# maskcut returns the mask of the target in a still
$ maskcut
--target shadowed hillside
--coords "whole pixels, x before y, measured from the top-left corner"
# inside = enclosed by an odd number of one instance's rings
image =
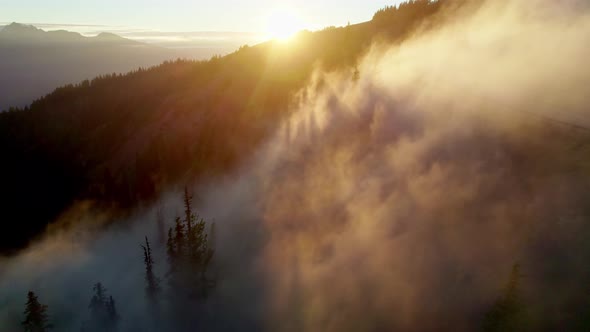
[[[407,7],[389,9],[389,16],[358,25],[339,28],[332,27],[318,32],[301,32],[292,45],[270,42],[252,47],[244,47],[230,55],[205,61],[177,61],[123,75],[107,75],[75,85],[65,86],[34,102],[30,108],[0,114],[0,150],[6,157],[0,168],[3,186],[1,198],[6,207],[6,221],[18,218],[27,208],[32,189],[37,197],[43,197],[22,223],[18,223],[11,233],[3,233],[0,240],[3,251],[21,247],[75,200],[91,200],[102,206],[126,210],[142,201],[154,199],[164,189],[182,179],[223,174],[246,160],[281,117],[285,116],[293,94],[304,86],[315,68],[321,67],[331,70],[342,67],[354,74],[356,60],[366,52],[374,41],[395,42],[426,24],[442,6],[442,2],[418,1]],[[39,33],[35,28],[29,27],[30,33]]]

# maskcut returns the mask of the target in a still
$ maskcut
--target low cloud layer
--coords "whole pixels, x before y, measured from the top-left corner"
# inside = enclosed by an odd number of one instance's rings
[[[75,32],[87,37],[93,37],[103,33],[112,33],[125,38],[149,44],[172,49],[183,50],[187,50],[182,55],[189,58],[196,58],[200,59],[209,57],[195,51],[201,49],[210,49],[213,54],[219,54],[223,55],[234,51],[244,44],[252,45],[262,42],[265,38],[263,33],[249,32],[205,31],[165,31],[117,26],[93,25],[68,24],[27,23],[45,31],[54,31],[63,30]],[[0,30],[6,25],[10,22],[0,23]],[[187,52],[193,49],[193,53]]]
[[[532,330],[573,329],[590,306],[588,292],[590,249],[585,240],[590,231],[588,157],[590,133],[581,127],[590,125],[588,85],[590,74],[585,68],[590,31],[590,13],[580,1],[496,1],[483,4],[443,23],[435,30],[420,34],[393,48],[378,44],[358,65],[358,72],[318,73],[298,97],[291,117],[279,126],[277,133],[241,172],[229,178],[195,187],[202,216],[218,225],[216,269],[221,281],[209,301],[187,310],[200,318],[197,324],[213,330],[328,331],[406,331],[475,330],[508,279],[512,265],[519,263],[524,271],[521,290]],[[101,232],[88,231],[85,221],[66,232],[56,232],[17,257],[4,261],[0,270],[0,326],[17,326],[27,290],[35,290],[63,331],[76,330],[85,318],[92,283],[100,280],[119,301],[123,330],[148,330],[153,326],[146,314],[140,242],[145,234],[156,241],[159,237],[154,218],[156,209],[163,209],[168,225],[182,209],[173,193],[158,206],[148,209],[124,225]],[[162,243],[156,245],[158,274],[164,279],[166,265]],[[64,219],[102,219],[85,215],[82,205]]]

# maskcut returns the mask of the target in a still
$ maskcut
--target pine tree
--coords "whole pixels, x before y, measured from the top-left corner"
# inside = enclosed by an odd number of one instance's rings
[[[93,285],[93,290],[95,293],[92,298],[89,307],[91,310],[99,310],[104,302],[106,301],[105,294],[106,294],[106,290],[102,285],[100,282],[97,283]]]
[[[196,216],[193,212],[192,207],[192,197],[185,188],[183,200],[185,209],[185,215],[183,219],[177,217],[175,221],[175,228],[168,231],[167,251],[170,267],[168,275],[170,284],[174,292],[187,294],[191,297],[206,297],[208,290],[214,286],[214,280],[209,278],[207,272],[214,253],[209,243],[205,220]]]
[[[146,294],[148,298],[152,301],[157,301],[157,296],[160,290],[159,279],[155,275],[153,269],[154,262],[152,257],[150,244],[148,239],[146,235],[145,240],[145,245],[140,245],[143,249],[144,257],[144,261],[146,272],[145,276],[146,284]]]
[[[177,250],[175,233],[171,227],[168,232],[168,236],[166,245],[167,251],[168,271],[166,275],[170,288],[174,291],[177,287],[177,280],[178,258],[179,254]]]
[[[97,282],[93,287],[94,294],[90,302],[89,307],[91,316],[90,321],[84,324],[84,331],[97,331],[105,332],[103,331],[113,332],[117,330],[118,323],[120,319],[116,309],[115,302],[112,296],[107,297],[107,292],[100,282]]]
[[[174,261],[176,256],[176,248],[174,239],[173,234],[173,229],[169,227],[166,245],[168,261],[169,265],[172,266],[174,265]]]
[[[115,301],[111,295],[105,304],[105,307],[107,315],[107,323],[106,323],[108,331],[115,331],[117,330],[117,326],[120,319],[120,317],[118,314],[116,307]]]
[[[520,284],[521,280],[520,265],[514,264],[510,277],[503,294],[494,304],[491,310],[486,314],[484,322],[484,331],[488,332],[501,331],[503,332],[522,331],[525,325],[524,308],[520,295]]]
[[[174,237],[174,243],[176,258],[180,259],[184,256],[185,252],[185,228],[183,224],[182,225],[181,220],[178,216],[175,220]]]
[[[38,298],[32,291],[28,291],[26,308],[24,312],[25,316],[25,320],[22,322],[25,332],[44,332],[49,331],[52,327],[52,325],[48,323],[47,305],[43,305],[39,303]]]
[[[98,283],[94,284],[93,287],[94,294],[91,299],[89,306],[90,314],[90,320],[89,324],[92,332],[93,329],[98,330],[103,328],[105,324],[106,318],[106,310],[105,306],[106,300],[106,290],[99,281]]]
[[[206,231],[206,223],[203,218],[199,218],[193,213],[192,206],[192,196],[185,187],[184,197],[185,213],[186,236],[187,248],[185,269],[190,277],[188,281],[189,292],[198,297],[206,297],[208,291],[211,286],[211,281],[207,279],[207,272],[212,256],[212,252],[209,247],[208,242],[208,235]]]
[[[192,210],[191,206],[192,202],[192,194],[189,194],[187,187],[185,187],[184,191],[184,195],[183,200],[184,198],[185,214],[185,220],[187,227],[187,234],[189,234],[189,237],[192,232],[192,224],[194,221],[194,215],[192,214]]]

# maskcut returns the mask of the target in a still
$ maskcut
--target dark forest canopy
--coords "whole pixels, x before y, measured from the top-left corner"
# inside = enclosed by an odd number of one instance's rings
[[[245,46],[225,57],[214,57],[208,61],[175,61],[121,75],[104,75],[76,85],[67,85],[35,101],[27,109],[14,109],[0,114],[0,149],[4,156],[0,169],[2,187],[3,222],[11,224],[12,232],[1,232],[0,251],[5,252],[23,247],[76,200],[92,200],[99,206],[123,213],[143,201],[153,200],[165,188],[187,179],[226,173],[250,155],[286,112],[293,94],[302,88],[318,65],[327,68],[348,68],[353,73],[357,60],[375,40],[398,41],[433,19],[447,1],[430,2],[421,0],[379,11],[371,22],[315,32],[301,32],[292,46],[269,42],[251,47]],[[30,203],[34,194],[34,207]]]

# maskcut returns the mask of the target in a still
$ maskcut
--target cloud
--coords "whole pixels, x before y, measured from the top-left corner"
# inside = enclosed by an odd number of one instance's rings
[[[590,74],[579,70],[585,61],[585,47],[590,28],[586,12],[557,11],[528,2],[489,2],[464,19],[455,18],[434,31],[413,38],[398,47],[377,46],[359,65],[360,78],[355,81],[353,73],[321,74],[302,96],[299,108],[281,130],[271,150],[275,158],[261,158],[270,165],[260,176],[264,185],[261,204],[270,239],[265,251],[275,283],[271,283],[273,330],[319,330],[326,331],[399,330],[476,330],[486,308],[499,294],[513,264],[521,262],[528,273],[526,283],[531,312],[541,316],[546,303],[563,301],[546,294],[546,288],[560,289],[582,308],[585,297],[572,295],[572,289],[583,288],[588,274],[577,271],[583,259],[570,256],[575,247],[589,256],[580,237],[562,246],[574,235],[589,231],[580,221],[589,217],[584,207],[588,197],[588,178],[578,164],[585,152],[570,148],[588,139],[588,133],[555,121],[586,126],[589,117],[586,87]],[[576,319],[563,311],[552,317],[545,317],[537,328],[554,326]],[[554,256],[541,258],[549,237]],[[567,256],[568,264],[555,258]],[[550,281],[551,272],[559,277]]]

